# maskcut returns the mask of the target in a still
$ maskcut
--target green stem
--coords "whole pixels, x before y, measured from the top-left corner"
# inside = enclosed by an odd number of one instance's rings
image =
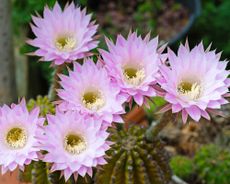
[[[37,183],[46,184],[50,184],[50,182],[48,180],[48,174],[47,165],[46,163],[41,161],[36,161],[38,162],[34,162],[32,172],[32,184],[39,184]]]
[[[160,132],[161,132],[164,127],[166,127],[169,122],[172,121],[173,117],[171,111],[166,111],[168,112],[165,112],[162,116],[160,120],[157,124],[156,126],[155,123],[152,123],[150,127],[147,129],[146,134],[146,138],[148,141],[152,141],[159,133]]]
[[[26,165],[24,171],[20,170],[19,169],[18,177],[20,182],[25,183],[31,183],[32,181],[32,176],[33,162],[28,165]]]
[[[59,85],[59,81],[58,83],[59,77],[58,79],[58,74],[62,73],[63,70],[65,65],[58,65],[60,66],[56,66],[56,68],[54,70],[52,82],[48,93],[48,97],[50,101],[54,101],[57,97],[56,89],[58,89]]]

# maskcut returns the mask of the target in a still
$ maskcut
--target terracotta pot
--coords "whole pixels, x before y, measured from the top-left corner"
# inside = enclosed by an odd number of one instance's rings
[[[8,172],[4,175],[0,175],[0,184],[19,184],[19,181],[17,177],[18,177],[18,170],[17,170],[13,172],[12,173]]]

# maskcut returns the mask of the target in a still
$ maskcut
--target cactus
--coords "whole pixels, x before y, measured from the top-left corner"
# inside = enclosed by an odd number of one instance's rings
[[[61,176],[61,172],[60,171],[56,171],[51,173],[48,175],[48,178],[50,182],[50,184],[93,184],[93,183],[92,179],[88,176],[85,176],[84,178],[80,176],[79,175],[77,181],[75,181],[73,175],[72,175],[68,181],[65,181],[64,177],[59,177]]]
[[[22,183],[31,183],[32,179],[32,175],[31,174],[33,167],[33,162],[30,164],[25,166],[25,168],[23,172],[20,170],[18,174],[19,174],[18,177],[19,181]]]
[[[230,178],[230,171],[229,173],[230,165],[230,151],[226,148],[219,147],[218,145],[210,144],[211,145],[206,145],[201,148],[196,154],[194,159],[195,167],[200,179],[206,184],[229,184]]]
[[[34,162],[27,166],[26,167],[24,172],[20,171],[19,174],[19,178],[20,182],[44,183],[49,183],[47,176],[47,168],[46,164],[40,161],[38,162]],[[49,113],[54,115],[55,109],[54,105],[50,102],[47,96],[41,97],[43,96],[39,96],[35,99],[37,100],[32,99],[31,98],[27,104],[27,108],[31,111],[33,108],[38,107],[40,108],[40,115],[44,116]]]
[[[54,183],[59,184],[65,184],[66,183],[64,179],[64,177],[60,177],[61,172],[60,171],[56,171],[51,173],[48,175],[48,178],[51,184],[56,184]]]
[[[170,162],[170,165],[174,174],[179,177],[183,179],[185,179],[185,180],[190,178],[194,172],[194,164],[193,160],[185,156],[181,156],[179,155],[174,157],[173,157]]]
[[[45,163],[41,161],[37,161],[39,162],[35,162],[33,166],[32,173],[32,184],[50,184],[50,182],[48,180],[48,172],[46,163]]]
[[[169,158],[167,154],[164,150],[162,145],[159,140],[154,140],[154,142],[147,142],[145,138],[145,129],[141,128],[137,126],[132,126],[127,132],[123,130],[119,131],[112,129],[111,132],[110,140],[115,143],[112,147],[107,153],[109,157],[107,160],[109,164],[103,165],[101,169],[98,169],[95,179],[96,184],[159,184],[166,184],[170,181],[171,177],[171,172],[170,168],[168,164]]]
[[[35,107],[40,107],[40,113],[43,117],[44,116],[49,113],[52,114],[56,113],[55,112],[55,108],[54,104],[51,103],[47,96],[41,97],[43,96],[37,96],[36,100],[32,99],[31,98],[27,104],[28,109],[31,110]]]

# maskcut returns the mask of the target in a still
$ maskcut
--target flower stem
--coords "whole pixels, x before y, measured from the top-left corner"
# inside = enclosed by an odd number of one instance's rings
[[[48,97],[50,101],[54,101],[57,97],[56,89],[58,89],[59,85],[58,78],[58,74],[62,73],[63,70],[65,65],[58,65],[60,66],[56,66],[53,73],[53,77],[51,85],[48,93]]]
[[[167,124],[171,121],[172,121],[173,117],[171,111],[168,111],[164,113],[157,124],[157,125],[154,123],[152,123],[150,127],[147,129],[146,134],[146,138],[148,141],[152,141],[159,133],[160,132],[161,132],[164,127],[166,127]]]

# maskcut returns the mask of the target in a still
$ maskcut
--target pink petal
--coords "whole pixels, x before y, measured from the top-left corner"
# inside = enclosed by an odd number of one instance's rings
[[[192,119],[198,122],[201,117],[201,113],[200,109],[195,106],[190,106],[192,107],[186,108],[187,113],[189,114]]]
[[[186,112],[187,111],[183,109],[182,112],[182,120],[184,124],[187,122],[188,117],[188,113]]]

